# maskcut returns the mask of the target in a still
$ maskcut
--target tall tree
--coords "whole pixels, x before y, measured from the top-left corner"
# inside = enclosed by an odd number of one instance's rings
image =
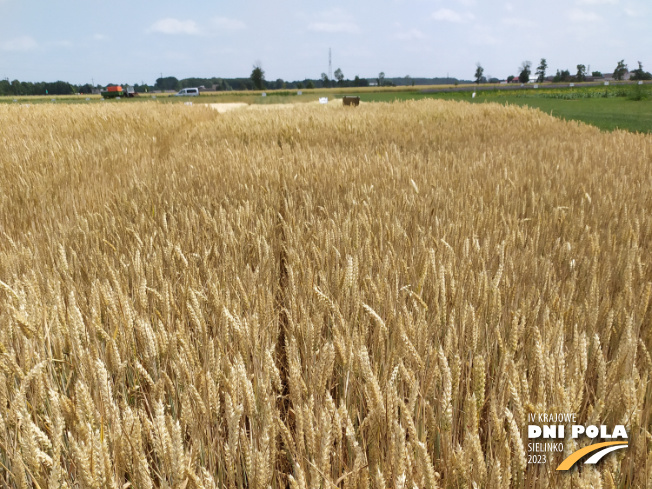
[[[480,84],[483,78],[484,69],[479,62],[476,65],[475,78],[475,82],[476,84]]]
[[[265,73],[259,60],[253,65],[253,69],[250,77],[255,89],[259,90],[263,90],[265,85]]]
[[[613,76],[615,80],[623,80],[624,77],[627,72],[627,66],[624,62],[624,60],[620,60],[617,65],[616,69],[614,71]]]
[[[577,67],[577,73],[575,77],[577,82],[582,82],[586,80],[586,66],[582,64],[578,64]]]
[[[377,82],[378,82],[378,86],[383,86],[385,83],[385,74],[384,72],[380,72],[378,75]]]
[[[326,73],[322,73],[321,76],[322,87],[324,87],[325,88],[330,86],[330,81],[328,76]]]
[[[339,68],[334,72],[334,76],[337,81],[338,85],[342,85],[344,80],[344,75],[341,69]]]
[[[529,61],[524,61],[519,69],[520,69],[519,79],[520,83],[527,83],[529,80],[531,72],[531,62]]]
[[[175,77],[171,76],[169,77],[165,77],[157,78],[155,84],[155,88],[159,90],[179,90],[181,87],[180,81]]]
[[[546,72],[547,66],[547,62],[545,58],[541,58],[541,60],[536,72],[537,76],[537,81],[542,84],[545,79]]]
[[[650,80],[652,79],[652,75],[650,72],[646,72],[643,70],[643,66],[641,62],[639,60],[638,65],[639,65],[638,69],[632,71],[632,76],[631,74],[630,80]]]

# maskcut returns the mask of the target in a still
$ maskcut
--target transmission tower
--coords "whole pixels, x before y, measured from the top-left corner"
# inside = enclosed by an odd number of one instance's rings
[[[329,46],[329,70],[328,74],[329,80],[331,80],[333,76],[332,73],[332,62],[331,49]]]

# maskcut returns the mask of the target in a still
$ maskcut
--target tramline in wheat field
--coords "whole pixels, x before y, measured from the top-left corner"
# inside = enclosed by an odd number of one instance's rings
[[[302,105],[285,110],[233,111],[223,114],[204,107],[148,103],[124,105],[0,107],[3,128],[0,157],[0,486],[12,488],[439,488],[652,488],[652,336],[650,302],[652,290],[652,137],[618,131],[610,133],[524,108],[428,100],[357,107]],[[548,453],[550,464],[531,463],[528,448],[528,419],[542,413],[575,413],[578,423],[626,427],[628,446],[594,464],[582,464],[566,472],[554,470],[565,458],[593,440],[565,438],[563,452]]]

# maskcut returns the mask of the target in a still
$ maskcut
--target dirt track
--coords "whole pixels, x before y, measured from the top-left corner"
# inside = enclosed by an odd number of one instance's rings
[[[213,103],[211,104],[206,104],[210,107],[216,110],[220,113],[224,113],[235,109],[242,108],[249,105],[245,103]]]
[[[249,104],[241,102],[227,103],[215,103],[205,104],[221,113],[229,112],[236,109],[259,110],[267,110],[283,108],[285,109],[300,105],[314,105],[319,103],[315,101],[313,102],[301,102],[295,103],[273,104]],[[334,99],[329,100],[328,105],[339,104],[341,105],[341,99]]]

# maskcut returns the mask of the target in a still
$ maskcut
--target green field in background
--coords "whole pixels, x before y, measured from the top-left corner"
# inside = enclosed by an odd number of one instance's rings
[[[359,94],[363,102],[389,102],[399,100],[430,98],[450,100],[462,100],[472,103],[490,103],[513,104],[532,107],[564,119],[581,121],[598,127],[604,130],[624,129],[637,132],[652,133],[652,91],[649,86],[641,87],[641,100],[635,100],[639,95],[639,87],[626,87],[627,94],[603,96],[610,93],[605,88],[593,89],[576,89],[574,97],[570,89],[561,89],[539,92],[532,90],[514,92],[510,91],[494,91],[478,92],[474,99],[471,92],[434,93],[381,93]]]

